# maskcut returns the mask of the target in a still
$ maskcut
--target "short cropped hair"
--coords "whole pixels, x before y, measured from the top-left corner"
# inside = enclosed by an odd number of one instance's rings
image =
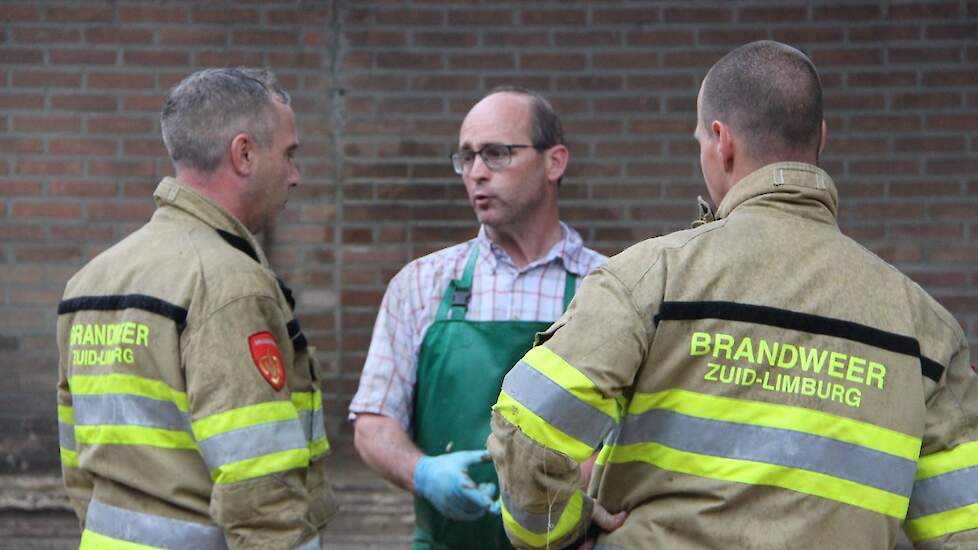
[[[557,145],[564,145],[564,140],[561,121],[549,101],[537,92],[518,86],[499,86],[489,91],[483,98],[499,93],[509,93],[527,96],[531,99],[533,117],[530,140],[534,148],[541,152]]]
[[[172,89],[160,116],[162,138],[174,165],[210,174],[218,167],[232,139],[240,133],[248,133],[260,145],[270,143],[274,124],[273,100],[288,105],[290,96],[276,84],[274,74],[265,69],[232,68],[217,68],[198,71],[187,77]]]
[[[713,65],[704,80],[701,101],[701,125],[707,130],[714,119],[729,125],[744,143],[747,154],[758,160],[784,160],[799,155],[818,154],[823,116],[821,83],[814,65],[807,56],[795,48],[773,41],[757,41],[742,46],[730,52]]]

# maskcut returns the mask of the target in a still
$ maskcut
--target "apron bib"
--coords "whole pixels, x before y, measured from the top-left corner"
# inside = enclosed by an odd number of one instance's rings
[[[468,321],[464,319],[471,294],[471,285],[478,252],[477,244],[469,256],[462,278],[452,280],[446,290],[434,322],[426,332],[419,354],[412,427],[414,442],[427,455],[438,455],[456,451],[484,449],[490,430],[491,407],[498,397],[504,377],[531,347],[535,333],[545,331],[552,323],[537,321]],[[457,522],[444,517],[425,499],[415,497],[416,524],[412,549],[459,549],[492,550],[513,548],[506,537],[500,516],[488,514],[472,522]],[[475,483],[498,482],[493,463],[489,462],[469,467],[469,475]],[[576,288],[576,277],[567,272],[564,293],[564,311],[572,299]]]

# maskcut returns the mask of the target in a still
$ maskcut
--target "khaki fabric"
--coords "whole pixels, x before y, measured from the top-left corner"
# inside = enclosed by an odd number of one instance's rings
[[[978,378],[968,365],[969,351],[963,332],[951,315],[911,280],[839,231],[837,190],[830,176],[815,166],[790,162],[768,165],[738,182],[719,206],[714,222],[707,215],[693,228],[633,245],[587,277],[566,314],[536,340],[588,377],[606,397],[619,399],[624,414],[634,395],[674,390],[796,407],[871,424],[922,440],[922,456],[978,440]],[[630,516],[622,528],[597,540],[610,548],[727,549],[841,548],[854,549],[892,548],[902,524],[898,519],[848,504],[766,484],[739,483],[669,471],[641,461],[612,462],[596,467],[588,493],[612,513],[628,510]],[[760,383],[724,383],[708,372],[707,361],[746,366],[777,375],[776,367],[712,356],[692,357],[693,333],[729,335],[736,343],[744,340],[792,343],[862,358],[885,366],[885,375],[879,368],[805,375],[844,388],[826,398],[764,389]],[[919,341],[920,355],[945,369],[937,382],[922,374],[921,359],[843,338],[750,322],[713,319],[659,321],[664,303],[725,302],[775,309],[862,325]],[[532,442],[530,450],[506,419],[495,412],[489,446],[510,496],[529,508],[554,497],[538,490],[557,480],[569,483],[574,475],[550,472],[556,453]],[[978,548],[978,534],[973,530],[917,544],[922,548]],[[511,483],[521,479],[536,479],[535,483]],[[803,456],[804,449],[788,449]]]
[[[123,374],[160,381],[178,392],[186,392],[191,422],[246,405],[289,400],[291,393],[316,391],[322,378],[313,346],[296,352],[286,325],[293,320],[292,310],[258,243],[245,227],[223,209],[175,178],[164,178],[153,195],[159,207],[147,224],[91,261],[67,283],[64,300],[88,296],[145,295],[187,310],[184,325],[164,316],[137,309],[67,313],[58,317],[58,342],[61,359],[58,392],[59,405],[72,406],[68,377],[78,375]],[[219,524],[231,548],[291,548],[315,536],[335,512],[336,504],[326,479],[324,460],[321,456],[304,469],[290,470],[240,482],[215,485],[198,450],[126,445],[79,445],[78,469],[65,468],[65,484],[84,527],[86,510],[91,498],[121,508],[187,521]],[[70,338],[73,325],[132,322],[149,327],[143,345],[130,346],[135,360],[110,364],[75,364]],[[280,352],[287,380],[278,392],[261,374],[249,348],[249,334],[270,331]],[[238,237],[252,249],[256,259],[229,244],[216,230]]]

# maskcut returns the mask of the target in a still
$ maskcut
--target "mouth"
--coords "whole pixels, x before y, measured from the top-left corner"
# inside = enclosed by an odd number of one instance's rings
[[[472,197],[472,201],[474,206],[478,208],[486,208],[489,206],[493,199],[492,195],[482,193],[478,193]]]

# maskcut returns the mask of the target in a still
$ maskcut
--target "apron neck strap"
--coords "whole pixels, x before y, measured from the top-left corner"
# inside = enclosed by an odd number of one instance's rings
[[[565,279],[565,284],[563,300],[563,311],[566,311],[576,292],[576,286],[577,276],[569,271],[565,271],[566,274]]]
[[[476,242],[471,251],[461,278],[451,280],[445,292],[436,316],[436,320],[453,319],[464,319],[471,294],[472,283],[475,267],[479,252],[479,246]]]

